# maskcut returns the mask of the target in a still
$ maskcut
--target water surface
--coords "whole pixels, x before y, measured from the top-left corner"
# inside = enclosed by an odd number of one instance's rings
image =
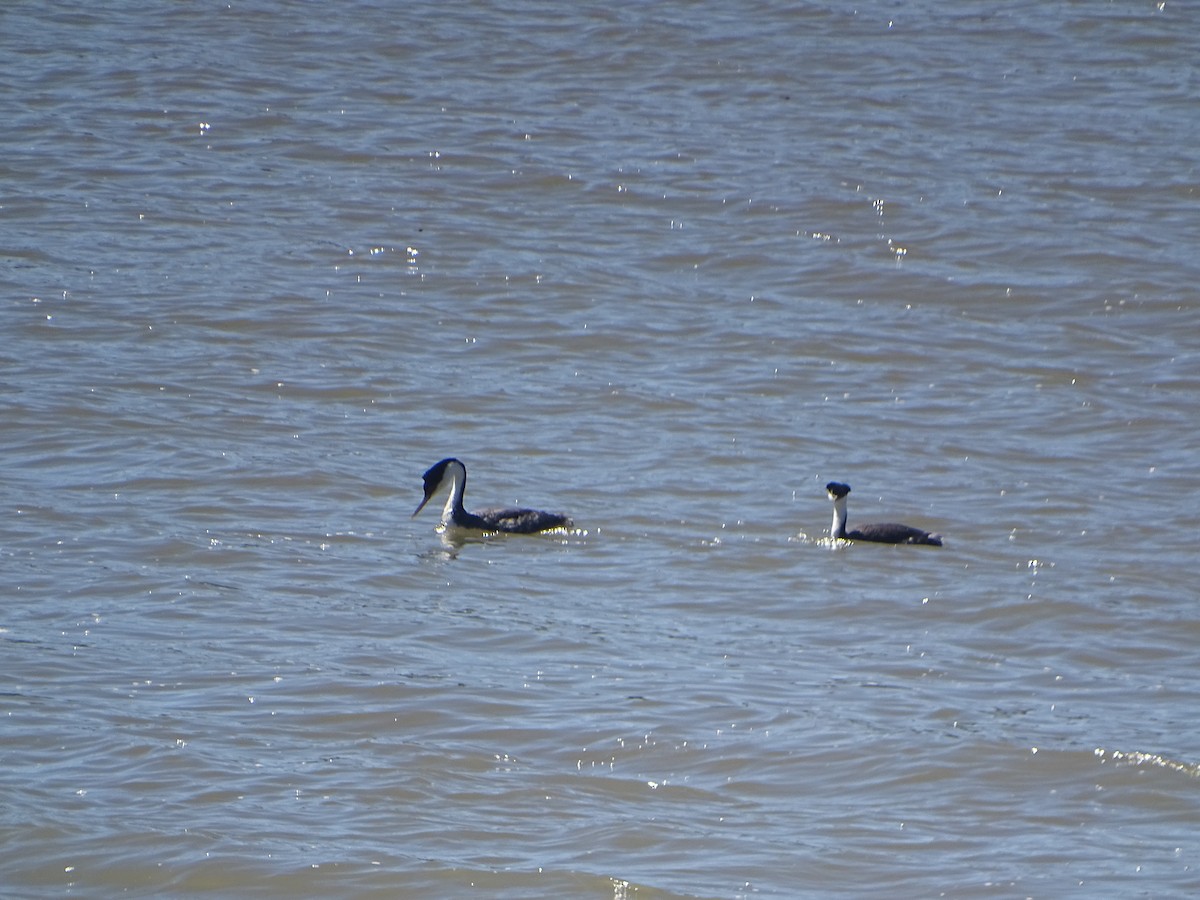
[[[1194,424],[1200,412],[1197,36],[1181,4],[666,5],[584,7],[516,0],[479,7],[110,4],[102,10],[15,3],[0,13],[6,127],[0,135],[1,446],[0,781],[0,878],[12,895],[467,896],[501,897],[1192,896],[1199,886],[1200,762]],[[526,504],[571,513],[578,533],[443,546],[431,510],[412,520],[426,467],[453,454],[471,469],[468,504]],[[825,482],[851,482],[850,523],[896,519],[945,534],[945,548],[830,545]]]

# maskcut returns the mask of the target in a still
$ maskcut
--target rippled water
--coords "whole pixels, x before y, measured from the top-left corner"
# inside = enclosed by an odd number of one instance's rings
[[[0,880],[9,896],[116,895],[610,897],[887,896],[1191,896],[1200,886],[1200,713],[1195,421],[1200,412],[1200,124],[1195,105],[1200,40],[1183,4],[633,5],[593,8],[514,0],[459,9],[437,4],[6,6],[0,13],[0,279],[1,295],[0,718]],[[571,513],[578,533],[444,546],[431,509],[412,520],[426,467],[452,454],[471,468],[468,504],[524,504]],[[825,482],[851,482],[850,523],[897,519],[945,534],[945,548],[830,545]]]

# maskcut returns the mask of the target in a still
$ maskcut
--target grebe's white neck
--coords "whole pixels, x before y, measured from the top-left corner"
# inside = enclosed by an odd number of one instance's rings
[[[831,537],[836,538],[845,538],[847,519],[847,500],[845,496],[833,497],[833,518],[831,528]]]
[[[457,524],[465,512],[464,499],[466,475],[465,466],[456,460],[452,460],[446,467],[439,490],[446,490],[447,494],[441,518],[441,525],[446,526]]]

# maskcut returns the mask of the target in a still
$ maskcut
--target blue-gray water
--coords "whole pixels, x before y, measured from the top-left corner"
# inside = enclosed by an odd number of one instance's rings
[[[1200,891],[1200,644],[1196,422],[1200,414],[1200,126],[1196,11],[1183,3],[566,4],[515,0],[486,4],[6,4],[0,12],[0,729],[0,880],[6,896],[688,897],[1183,897]],[[453,454],[471,468],[468,505],[521,503],[573,514],[579,533],[443,547],[432,508],[412,520],[426,467]],[[945,548],[829,545],[825,481],[851,482],[850,523],[896,519],[944,533]]]

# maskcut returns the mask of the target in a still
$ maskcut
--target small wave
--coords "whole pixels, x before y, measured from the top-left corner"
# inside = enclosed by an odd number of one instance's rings
[[[1163,768],[1193,777],[1200,777],[1200,764],[1190,763],[1183,763],[1168,759],[1160,755],[1136,751],[1131,752],[1119,751],[1109,751],[1102,748],[1096,748],[1095,755],[1103,761],[1111,760],[1116,762],[1140,766],[1147,765]]]

